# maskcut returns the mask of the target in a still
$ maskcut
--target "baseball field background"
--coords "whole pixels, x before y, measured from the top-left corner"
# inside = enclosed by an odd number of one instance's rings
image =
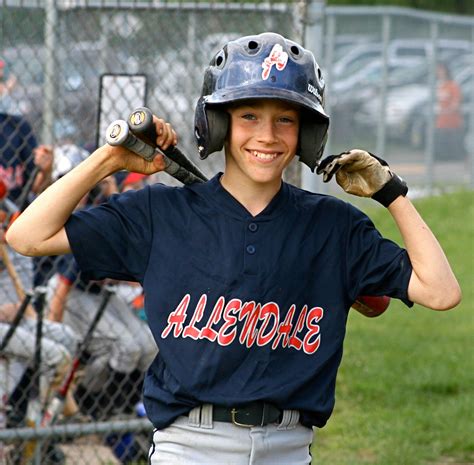
[[[457,308],[446,312],[435,312],[416,305],[410,309],[397,301],[392,301],[386,313],[376,319],[367,319],[353,310],[350,314],[343,361],[340,370],[337,385],[335,411],[327,426],[317,433],[313,449],[313,465],[431,465],[474,464],[474,304],[474,194],[468,190],[455,193],[439,195],[416,201],[416,205],[444,248],[462,288],[463,300]],[[365,209],[384,235],[398,242],[400,238],[392,219],[383,209],[369,206]]]

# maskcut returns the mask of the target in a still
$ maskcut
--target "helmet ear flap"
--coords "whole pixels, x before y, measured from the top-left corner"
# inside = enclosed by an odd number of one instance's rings
[[[201,159],[207,158],[209,154],[222,150],[227,135],[229,124],[229,114],[225,111],[217,107],[210,107],[205,105],[205,101],[202,97],[198,102],[195,114],[195,136],[197,141],[199,154]]]
[[[306,164],[313,172],[318,164],[319,161],[323,154],[325,145],[327,138],[327,134],[329,125],[329,121],[322,121],[316,124],[305,119],[300,128],[300,144],[298,148],[298,152],[300,161]]]

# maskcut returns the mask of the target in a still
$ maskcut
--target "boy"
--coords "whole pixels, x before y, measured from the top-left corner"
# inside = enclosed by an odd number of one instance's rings
[[[6,240],[21,253],[30,255],[74,253],[83,271],[95,279],[112,278],[139,281],[145,289],[147,318],[160,350],[146,376],[144,391],[147,414],[156,428],[150,455],[151,464],[222,464],[297,465],[310,463],[309,449],[313,436],[312,427],[323,427],[333,410],[336,371],[340,363],[348,310],[358,295],[387,295],[440,310],[451,308],[460,301],[460,288],[438,243],[406,197],[406,185],[379,160],[361,150],[330,158],[318,166],[328,181],[334,174],[347,191],[375,197],[386,205],[400,229],[407,250],[381,237],[369,219],[354,207],[331,197],[308,193],[282,182],[282,173],[295,156],[314,170],[323,152],[329,120],[323,109],[324,84],[319,67],[309,51],[277,34],[267,33],[230,42],[216,54],[206,71],[202,95],[195,110],[196,134],[202,159],[225,146],[225,170],[206,183],[178,188],[156,185],[116,197],[96,209],[70,215],[81,196],[108,175],[121,169],[148,174],[164,169],[160,155],[150,163],[119,147],[103,146],[46,192],[10,227]],[[162,120],[156,118],[157,144],[164,149],[177,142],[175,132]]]

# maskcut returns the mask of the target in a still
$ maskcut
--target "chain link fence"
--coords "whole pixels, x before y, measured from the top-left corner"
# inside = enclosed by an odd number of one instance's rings
[[[327,7],[325,13],[325,41],[321,48],[328,90],[326,107],[333,120],[327,152],[338,152],[358,145],[383,156],[410,183],[412,193],[474,186],[473,164],[474,148],[474,18],[470,16],[458,16],[391,7]],[[458,87],[458,95],[453,88]]]
[[[172,123],[180,138],[179,146],[197,162],[197,152],[193,139],[194,106],[200,93],[204,69],[213,53],[225,42],[234,37],[272,30],[302,41],[301,13],[304,3],[290,1],[268,4],[205,2],[77,2],[65,1],[17,2],[2,2],[2,29],[0,56],[4,64],[4,85],[0,102],[1,178],[8,189],[8,205],[3,202],[8,220],[24,202],[25,191],[35,191],[35,166],[52,145],[54,155],[53,180],[64,174],[104,140],[104,128],[115,118],[126,118],[135,106],[145,105]],[[143,376],[157,349],[145,320],[141,288],[131,283],[92,284],[82,277],[72,257],[25,259],[9,251],[0,274],[0,306],[3,310],[0,337],[3,341],[14,324],[19,299],[5,262],[11,262],[23,286],[34,291],[31,303],[7,345],[2,348],[1,379],[3,429],[0,433],[6,463],[73,464],[146,463],[151,425],[144,416],[141,395]],[[165,174],[148,178],[121,173],[103,182],[83,204],[99,203],[112,193],[159,181],[174,184],[174,180]],[[222,157],[216,155],[199,164],[208,177],[223,168]],[[66,394],[64,382],[70,378],[70,367],[78,365],[78,369]],[[44,315],[39,333],[35,315]],[[105,308],[97,323],[95,318],[108,296]]]
[[[179,136],[179,146],[210,176],[223,169],[223,156],[215,155],[199,162],[193,139],[194,106],[200,93],[204,68],[213,52],[230,38],[272,30],[307,44],[312,49],[323,68],[327,84],[326,106],[332,119],[327,154],[359,146],[381,155],[408,181],[413,193],[473,185],[472,161],[474,157],[474,19],[395,8],[325,7],[323,2],[296,1],[242,3],[97,0],[0,0],[0,192],[1,220],[4,227],[48,183],[35,168],[54,154],[53,181],[64,174],[104,141],[104,126],[117,117],[125,118],[135,106],[145,105],[172,123]],[[29,259],[18,256],[1,245],[0,288],[0,463],[83,464],[145,463],[151,428],[141,405],[141,387],[145,371],[157,350],[144,319],[142,289],[133,283],[91,283],[81,275],[72,257]],[[444,132],[437,122],[440,111],[439,92],[442,77],[437,68],[442,61],[460,88],[460,121]],[[111,194],[157,181],[175,183],[166,173],[146,178],[126,172],[105,180],[84,201],[84,205],[101,202]],[[327,190],[312,173],[295,162],[286,177],[292,182],[312,190]]]

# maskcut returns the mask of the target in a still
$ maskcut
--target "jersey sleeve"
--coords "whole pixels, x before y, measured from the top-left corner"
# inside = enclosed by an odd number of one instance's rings
[[[150,210],[150,198],[149,187],[138,191],[130,191],[126,193],[112,196],[109,201],[96,207],[76,212],[71,216],[65,226],[67,236],[74,256],[83,274],[86,279],[100,280],[107,278],[141,282],[147,266],[153,232]]]
[[[400,299],[409,307],[413,306],[407,295],[408,285],[412,271],[412,267],[407,251],[391,240],[383,238],[370,219],[361,211],[349,206],[349,225],[346,248],[347,278],[351,294],[350,298],[354,300],[359,295],[385,295]]]

